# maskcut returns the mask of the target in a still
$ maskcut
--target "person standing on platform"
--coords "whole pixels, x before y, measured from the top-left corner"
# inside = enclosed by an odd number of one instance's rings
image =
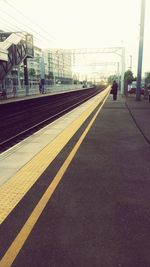
[[[42,84],[40,80],[39,83],[39,92],[42,93]]]
[[[112,86],[112,88],[113,100],[117,100],[118,84],[114,79]]]

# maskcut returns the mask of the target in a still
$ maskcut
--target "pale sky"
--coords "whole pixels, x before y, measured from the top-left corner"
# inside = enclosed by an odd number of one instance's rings
[[[0,26],[2,30],[21,31],[19,30],[27,31],[34,34],[35,38],[34,43],[40,47],[55,48],[98,48],[119,46],[125,46],[126,60],[126,70],[129,66],[129,55],[132,55],[132,65],[134,74],[136,75],[137,71],[138,48],[139,44],[139,30],[140,18],[141,0],[52,0],[44,0],[40,1],[34,0],[0,0]],[[146,0],[145,27],[143,62],[143,72],[150,71],[150,0]]]

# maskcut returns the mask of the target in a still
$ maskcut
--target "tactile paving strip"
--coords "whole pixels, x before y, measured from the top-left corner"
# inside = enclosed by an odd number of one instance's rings
[[[94,97],[92,104],[88,107],[86,111],[82,113],[80,117],[74,121],[59,135],[48,145],[30,161],[25,165],[10,179],[3,185],[1,186],[0,191],[0,225],[14,208],[28,191],[33,185],[44,171],[50,164],[71,138],[80,127],[87,118],[103,99],[107,96],[109,92],[109,88]]]

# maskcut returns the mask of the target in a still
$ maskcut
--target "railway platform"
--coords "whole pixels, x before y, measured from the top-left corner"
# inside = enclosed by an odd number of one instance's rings
[[[12,95],[11,97],[2,97],[2,92],[0,92],[0,105],[3,104],[14,102],[25,100],[37,98],[41,97],[45,97],[51,95],[60,94],[69,92],[74,91],[83,90],[83,89],[82,85],[71,86],[73,85],[67,86],[64,85],[60,86],[53,86],[48,88],[48,90],[43,93],[41,93],[37,90],[33,90],[27,95],[25,95],[25,92],[23,95],[19,94],[15,95],[16,96]],[[85,89],[87,89],[86,87]]]
[[[1,154],[0,163],[0,258],[0,267],[12,266],[17,267],[43,267],[85,267],[135,267],[150,267],[149,253],[150,249],[150,162],[150,102],[143,100],[137,103],[132,95],[126,99],[119,95],[117,101],[113,101],[108,88],[106,90],[62,117],[7,151]]]

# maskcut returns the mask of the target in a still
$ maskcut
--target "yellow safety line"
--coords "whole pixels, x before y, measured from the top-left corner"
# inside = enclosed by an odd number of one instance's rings
[[[82,134],[80,138],[75,145],[67,158],[59,170],[51,183],[34,209],[30,216],[22,228],[17,236],[8,249],[0,262],[0,267],[10,267],[20,251],[31,232],[34,226],[39,218],[41,214],[51,197],[56,188],[67,169],[75,155],[81,144],[88,132],[95,120],[105,102],[107,97],[106,97],[103,102],[102,104],[94,116],[91,120],[89,124]]]
[[[6,183],[0,187],[0,225],[4,221],[9,214],[33,185],[41,175],[67,143],[88,117],[104,97],[109,93],[109,89],[107,89],[101,93],[97,96],[95,101],[86,111],[82,113],[80,117],[74,121],[59,135],[48,145],[39,153],[33,157],[34,158],[25,165],[10,179]]]

